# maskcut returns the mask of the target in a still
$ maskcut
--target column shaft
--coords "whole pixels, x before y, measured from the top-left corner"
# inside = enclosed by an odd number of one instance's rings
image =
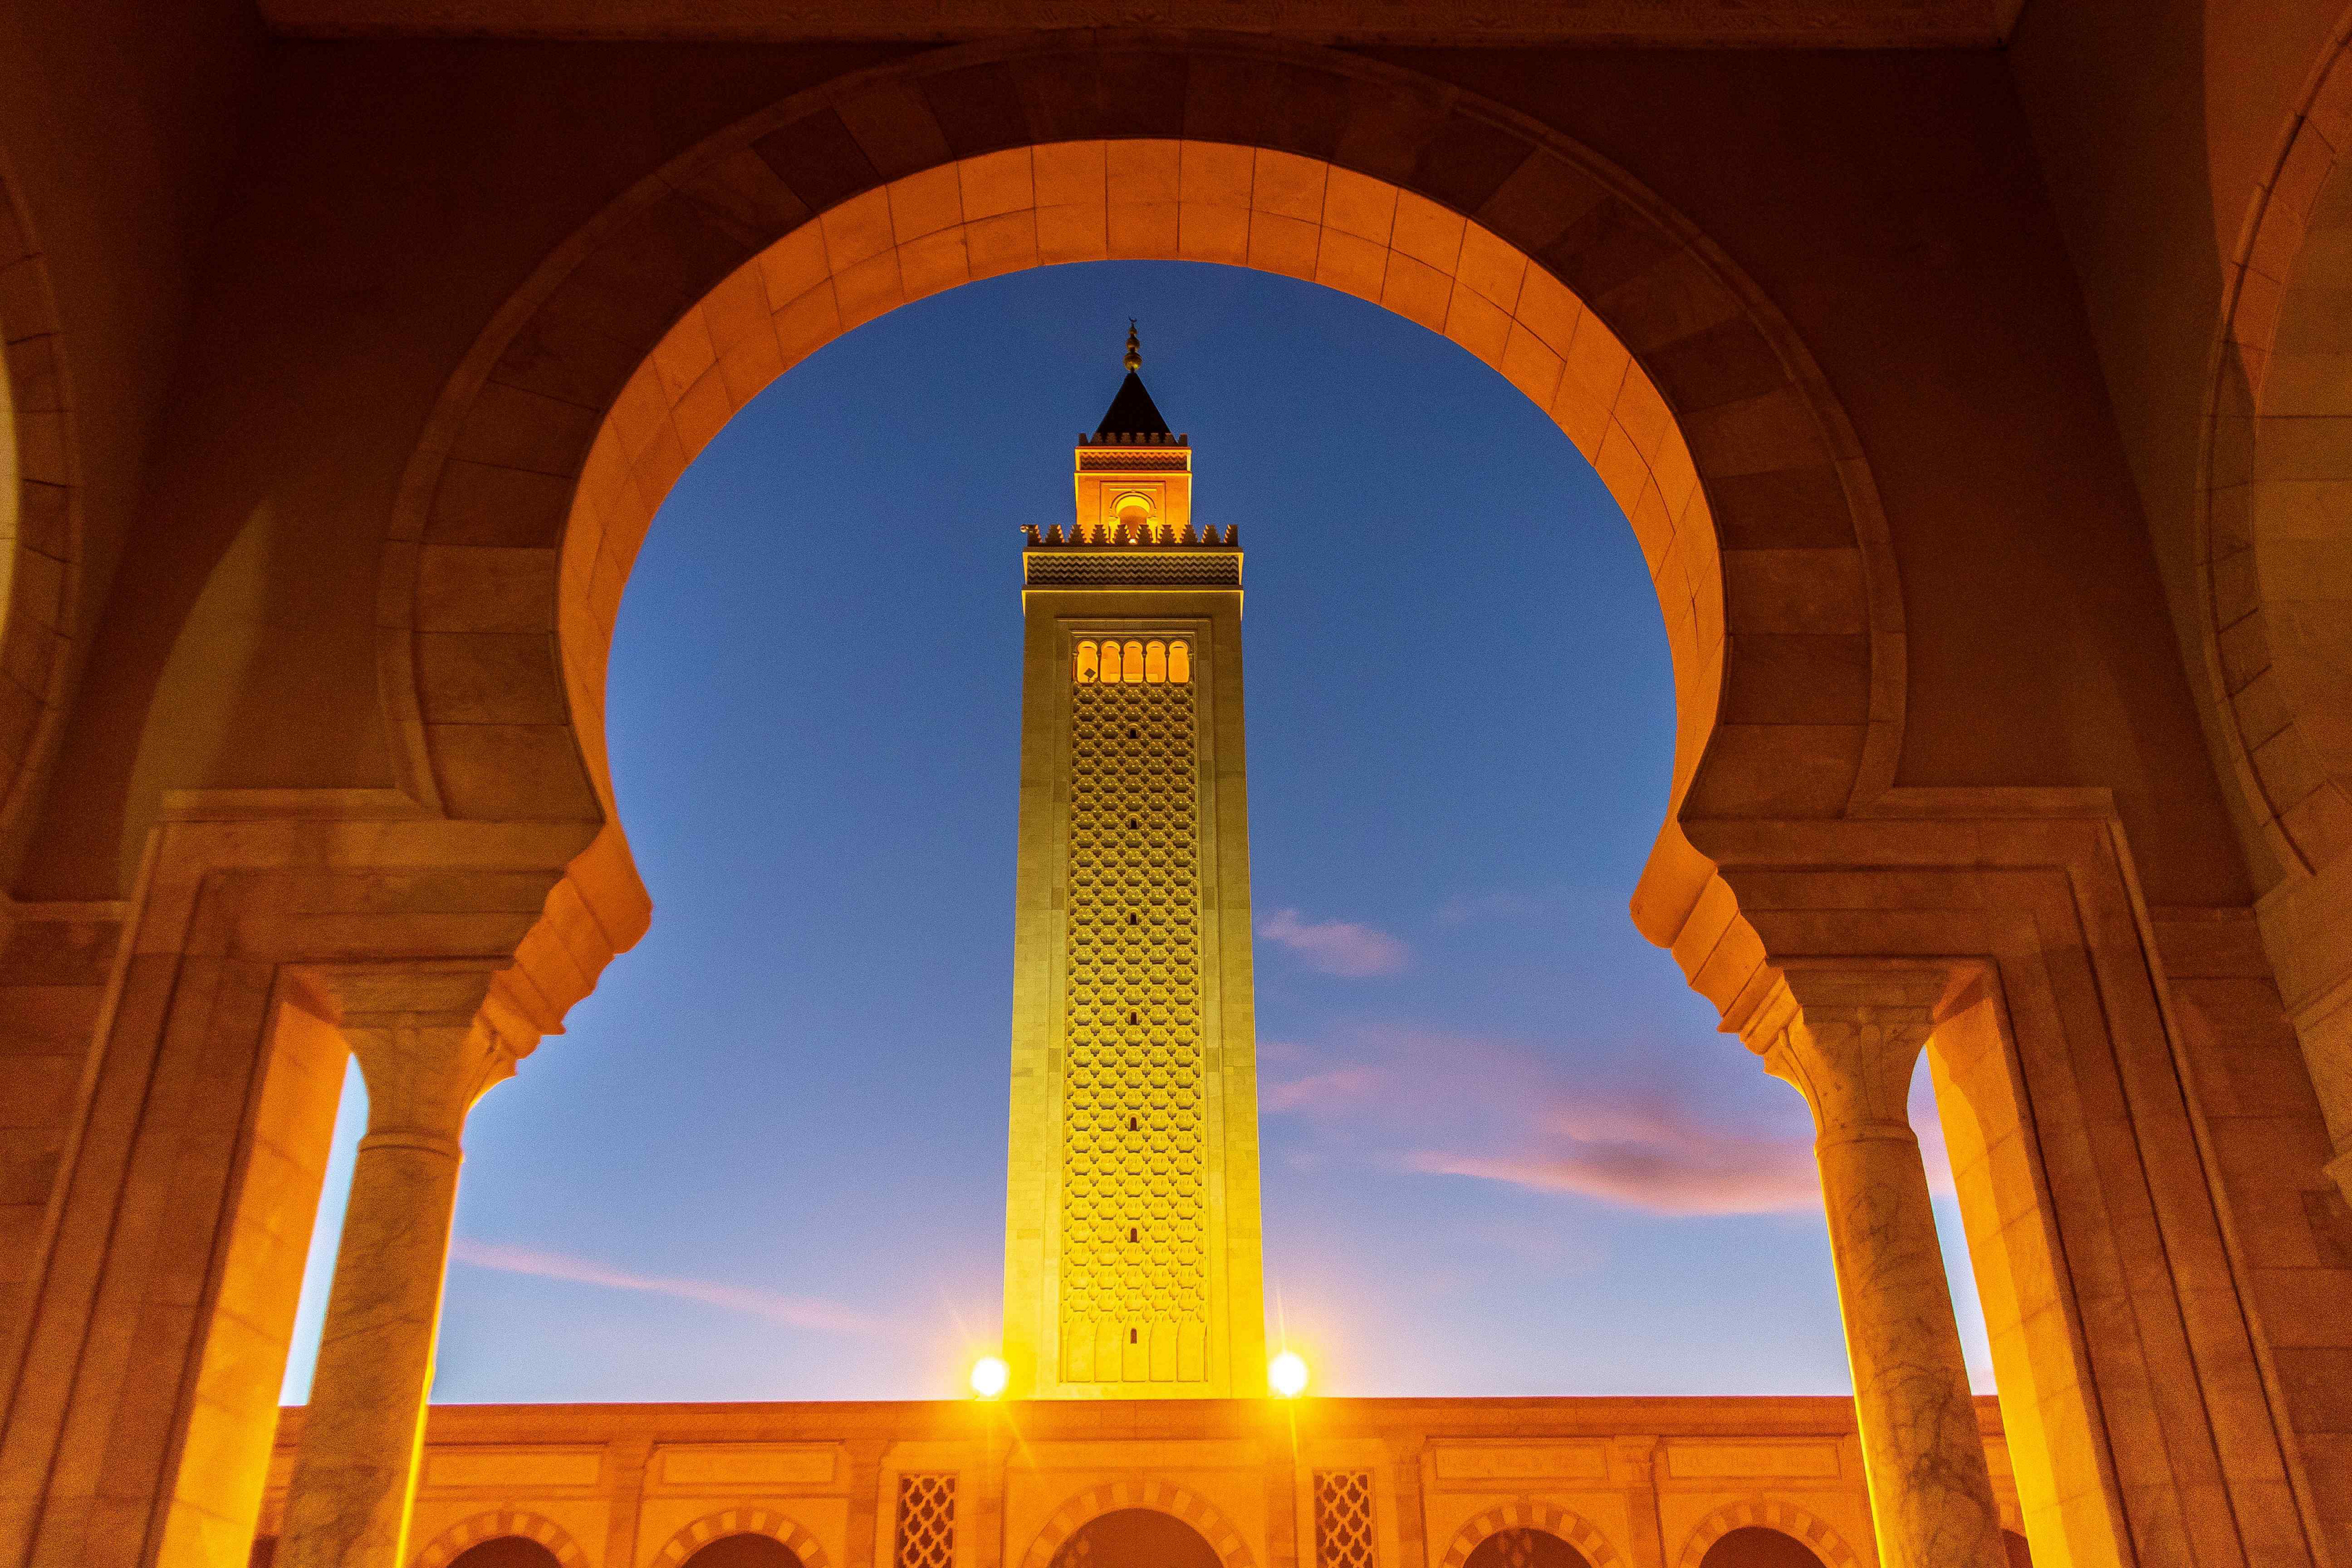
[[[1865,971],[1855,973],[1792,973],[1764,1052],[1767,1068],[1801,1089],[1815,1114],[1818,1159],[1882,1568],[2004,1568],[2005,1551],[1919,1151],[1906,1111],[1911,1074],[1930,1029],[1942,978]]]
[[[513,1059],[485,1025],[436,1020],[348,1030],[370,1090],[369,1129],[359,1148],[303,1435],[289,1494],[278,1560],[283,1568],[402,1568],[422,1442],[462,1151],[459,1139],[466,1113],[483,1090],[512,1071]]]
[[[1816,1144],[1852,1370],[1861,1438],[1881,1538],[1881,1556],[1889,1568],[2001,1562],[1997,1511],[1916,1140],[1905,1134],[1823,1140]]]

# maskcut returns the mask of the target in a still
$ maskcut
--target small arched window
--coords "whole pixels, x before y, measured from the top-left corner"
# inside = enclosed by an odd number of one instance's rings
[[[1143,646],[1140,641],[1129,641],[1124,646],[1121,663],[1122,679],[1129,683],[1141,683],[1145,678]]]
[[[1168,679],[1166,646],[1158,640],[1147,644],[1145,649],[1145,679],[1151,683],[1165,683]]]
[[[1121,678],[1119,646],[1117,642],[1105,642],[1100,646],[1099,678],[1103,682],[1118,682]]]
[[[1175,641],[1169,644],[1168,663],[1168,679],[1173,684],[1189,684],[1191,677],[1189,646],[1185,641]]]
[[[1076,679],[1078,683],[1089,683],[1097,680],[1098,674],[1098,646],[1093,641],[1081,641],[1076,647]]]

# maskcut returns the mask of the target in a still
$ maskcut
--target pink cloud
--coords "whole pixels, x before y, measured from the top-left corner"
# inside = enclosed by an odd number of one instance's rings
[[[854,1337],[877,1337],[888,1331],[884,1321],[832,1301],[691,1279],[641,1276],[568,1255],[459,1238],[451,1241],[450,1261],[497,1271],[658,1295],[715,1306],[798,1329]]]
[[[1629,1066],[1577,1071],[1517,1042],[1401,1029],[1360,1033],[1347,1061],[1293,1045],[1280,1048],[1291,1076],[1266,1083],[1263,1102],[1267,1111],[1300,1114],[1314,1127],[1318,1155],[1336,1152],[1425,1173],[1502,1183],[1535,1191],[1572,1194],[1670,1215],[1818,1212],[1821,1200],[1808,1115],[1791,1090],[1782,1104],[1753,1079],[1736,1099],[1754,1099],[1753,1109],[1705,1103],[1693,1086],[1706,1081],[1696,1060],[1683,1076],[1660,1076],[1651,1052]],[[1925,1075],[1912,1106],[1933,1191],[1951,1191]],[[1743,1051],[1725,1068],[1754,1069]]]
[[[1260,1093],[1260,1110],[1266,1113],[1307,1112],[1329,1112],[1358,1104],[1378,1094],[1383,1089],[1385,1075],[1377,1068],[1360,1066],[1337,1068],[1283,1082],[1266,1084]]]
[[[1812,1154],[1807,1142],[1740,1138],[1714,1130],[1661,1125],[1645,1137],[1595,1141],[1558,1135],[1527,1154],[1501,1158],[1418,1151],[1407,1159],[1412,1169],[1495,1181],[1539,1191],[1577,1194],[1658,1213],[1677,1215],[1788,1213],[1818,1209],[1822,1198]]]
[[[1348,921],[1307,922],[1294,908],[1269,914],[1258,926],[1258,934],[1299,954],[1309,966],[1323,973],[1348,977],[1366,977],[1396,973],[1407,966],[1410,955],[1404,942],[1372,927]]]

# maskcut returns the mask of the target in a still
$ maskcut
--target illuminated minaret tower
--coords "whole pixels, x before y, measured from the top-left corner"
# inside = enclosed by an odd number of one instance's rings
[[[1013,1397],[1258,1396],[1265,1388],[1241,636],[1241,555],[1235,530],[1193,530],[1190,440],[1171,433],[1139,379],[1139,341],[1129,331],[1124,380],[1097,429],[1076,447],[1074,524],[1025,531],[1023,597],[1025,629],[1003,1352]]]

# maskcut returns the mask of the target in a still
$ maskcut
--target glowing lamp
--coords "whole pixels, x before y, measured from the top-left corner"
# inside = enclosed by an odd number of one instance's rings
[[[1268,1367],[1268,1383],[1274,1394],[1281,1398],[1295,1398],[1303,1394],[1309,1382],[1309,1370],[1305,1361],[1296,1352],[1284,1351],[1273,1358]]]
[[[1009,1383],[1009,1366],[1002,1358],[992,1355],[982,1357],[973,1363],[970,1375],[970,1384],[975,1395],[983,1400],[994,1399],[1003,1394]]]

